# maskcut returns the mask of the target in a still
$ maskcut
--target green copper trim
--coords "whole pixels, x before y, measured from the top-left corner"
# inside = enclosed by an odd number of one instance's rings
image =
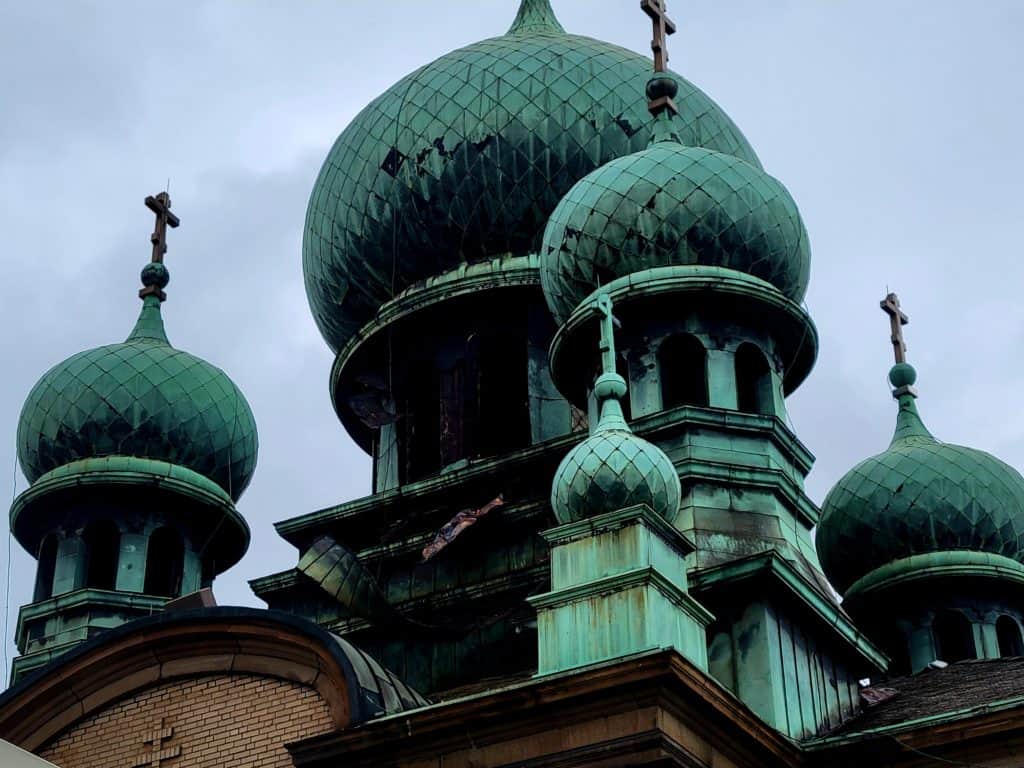
[[[889,660],[866,635],[862,634],[840,607],[824,596],[796,571],[792,564],[773,551],[767,551],[721,565],[690,573],[690,591],[702,595],[754,579],[761,585],[763,590],[772,591],[763,578],[768,578],[785,589],[785,593],[793,597],[818,620],[819,624],[836,635],[872,666],[880,670],[888,669]]]
[[[785,362],[783,386],[785,394],[790,394],[803,382],[812,369],[817,356],[818,333],[808,313],[769,283],[756,277],[727,268],[698,265],[677,265],[648,269],[615,279],[583,300],[556,333],[549,351],[554,382],[559,391],[578,407],[586,407],[586,361],[590,359],[589,350],[577,337],[587,338],[591,323],[599,314],[597,303],[600,296],[607,292],[621,314],[634,304],[642,305],[655,300],[686,302],[687,307],[696,307],[703,303],[716,306],[732,301],[737,305],[737,321],[745,311],[751,322],[769,329]]]
[[[654,566],[646,566],[545,594],[527,597],[529,604],[537,610],[548,609],[570,604],[594,597],[623,591],[640,586],[652,586],[666,598],[693,620],[705,627],[714,621],[715,616],[690,595],[668,579]]]
[[[964,550],[951,550],[914,555],[891,562],[876,569],[857,580],[844,594],[845,601],[852,601],[909,583],[932,578],[990,578],[1024,585],[1024,565],[1005,556],[993,553]]]
[[[567,451],[579,440],[578,435],[564,435],[527,447],[503,457],[495,457],[473,462],[467,467],[448,474],[431,477],[393,489],[276,522],[274,526],[278,535],[298,547],[306,547],[319,533],[329,533],[335,526],[350,522],[370,512],[382,514],[399,505],[406,496],[442,495],[462,483],[478,482],[501,468],[521,467],[519,471],[527,471],[530,465],[546,456]],[[764,432],[797,466],[809,469],[814,457],[779,418],[718,409],[682,407],[635,419],[631,426],[634,432],[648,439],[654,439],[662,433],[679,429],[680,413],[686,413],[686,422],[741,433]],[[796,509],[799,516],[811,526],[817,523],[819,511],[791,478],[780,470],[765,469],[750,473],[749,481],[758,487],[773,488]],[[699,478],[726,481],[744,486],[746,481],[737,479],[731,466],[723,465],[718,467],[707,466],[701,469],[683,470],[681,479]]]
[[[151,294],[144,297],[143,304],[139,317],[132,331],[126,340],[126,343],[142,341],[149,341],[169,346],[160,309],[162,301],[155,295]]]
[[[17,624],[16,637],[23,638],[25,622],[66,612],[70,609],[80,608],[87,605],[100,607],[138,609],[151,613],[161,610],[170,598],[139,593],[88,588],[83,588],[41,601],[25,605],[20,608]],[[79,641],[68,644],[73,646]]]
[[[601,515],[596,518],[588,518],[558,526],[541,532],[541,536],[552,546],[566,544],[582,539],[617,530],[636,523],[639,519],[665,541],[681,558],[697,550],[696,546],[689,538],[646,505],[636,505]]]
[[[247,550],[251,534],[246,521],[236,510],[231,499],[223,489],[213,481],[185,467],[157,460],[126,456],[110,456],[75,461],[61,466],[45,474],[17,497],[10,508],[10,528],[19,543],[34,556],[43,537],[49,529],[44,523],[51,501],[55,500],[53,514],[61,514],[61,503],[54,498],[68,491],[77,492],[85,488],[112,489],[130,487],[148,487],[192,501],[207,510],[224,516],[226,525],[217,526],[221,529],[220,540],[230,536],[230,546],[224,546],[223,557],[218,560],[217,569],[221,573],[236,563]]]
[[[565,30],[559,22],[552,9],[549,0],[523,0],[517,15],[506,35],[551,34],[564,34]]]

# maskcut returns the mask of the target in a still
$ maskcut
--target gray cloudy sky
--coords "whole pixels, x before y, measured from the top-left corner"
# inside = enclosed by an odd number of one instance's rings
[[[19,493],[26,485],[13,457],[16,422],[25,395],[43,371],[73,352],[126,337],[138,311],[138,271],[148,258],[151,218],[141,198],[162,188],[167,177],[183,226],[173,233],[168,260],[172,278],[164,316],[172,343],[222,366],[244,390],[256,414],[262,443],[258,471],[239,507],[254,531],[249,555],[215,584],[220,603],[258,604],[245,581],[295,564],[297,552],[274,535],[272,522],[363,495],[369,491],[369,463],[336,423],[326,392],[331,357],[308,313],[301,275],[301,228],[309,191],[330,144],[361,107],[411,69],[462,45],[506,31],[518,0],[388,0],[187,0],[172,6],[123,0],[0,1],[0,344],[7,362],[0,386],[0,480]],[[1018,468],[1024,467],[1024,389],[1023,228],[1024,4],[1018,0],[677,0],[669,5],[681,29],[672,44],[673,66],[714,97],[743,129],[769,171],[786,184],[803,210],[815,255],[808,304],[822,337],[816,372],[790,402],[793,427],[819,459],[808,486],[817,501],[851,464],[886,446],[895,414],[885,380],[891,353],[878,301],[890,287],[899,291],[914,323],[907,329],[911,360],[919,368],[922,412],[937,436],[992,451]],[[635,0],[552,0],[567,29],[646,51],[650,29]],[[34,562],[13,542],[7,636],[14,632],[17,606],[30,601]]]

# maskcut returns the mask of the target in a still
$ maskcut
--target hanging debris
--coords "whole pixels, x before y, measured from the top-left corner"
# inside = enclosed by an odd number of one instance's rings
[[[427,562],[451,543],[463,532],[489,513],[495,508],[504,505],[504,496],[500,495],[481,508],[474,510],[463,510],[458,513],[442,528],[431,542],[422,551],[423,562]]]

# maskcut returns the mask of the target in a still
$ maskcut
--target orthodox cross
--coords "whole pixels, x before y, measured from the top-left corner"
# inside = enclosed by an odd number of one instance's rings
[[[156,222],[155,229],[151,236],[151,242],[153,247],[151,261],[155,263],[162,263],[167,250],[167,227],[176,228],[180,225],[180,219],[171,212],[171,199],[166,191],[154,196],[146,196],[145,205],[156,215]]]
[[[612,313],[613,308],[611,299],[606,293],[602,293],[597,299],[597,307],[600,314],[600,350],[602,357],[602,374],[617,373],[617,366],[614,335],[614,328],[617,322]]]
[[[655,72],[666,72],[669,58],[667,48],[667,37],[676,33],[676,25],[667,17],[666,0],[641,0],[641,9],[651,18],[653,25],[653,37],[651,45],[655,60]]]
[[[152,744],[149,753],[138,758],[132,763],[132,768],[139,768],[144,765],[159,768],[163,762],[180,756],[181,746],[162,748],[162,743],[172,738],[173,734],[173,727],[166,726],[163,718],[158,726],[143,739],[143,745]]]
[[[906,346],[903,335],[902,326],[909,324],[909,318],[901,309],[899,299],[895,293],[889,293],[880,303],[881,309],[890,316],[891,330],[891,340],[893,345],[896,363],[906,363]]]
[[[171,212],[171,200],[168,193],[164,191],[155,196],[147,196],[144,203],[154,214],[156,218],[155,228],[151,235],[152,251],[151,262],[143,271],[144,288],[139,292],[140,299],[154,294],[162,302],[166,297],[162,289],[167,284],[168,276],[163,264],[164,257],[167,251],[167,227],[177,228],[180,224],[179,218]]]

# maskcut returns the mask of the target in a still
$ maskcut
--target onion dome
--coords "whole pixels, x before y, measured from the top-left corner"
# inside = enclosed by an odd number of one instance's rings
[[[216,484],[236,501],[252,478],[257,458],[257,432],[253,415],[243,394],[224,372],[199,358],[171,347],[164,330],[160,308],[163,287],[167,284],[167,269],[161,264],[149,264],[143,272],[144,291],[143,306],[137,324],[125,342],[80,352],[55,366],[33,387],[22,410],[17,433],[19,462],[30,483],[53,470],[80,460],[116,456],[155,460],[191,470]]]
[[[539,252],[546,221],[561,199],[579,179],[611,160],[648,146],[652,129],[643,104],[638,98],[651,68],[647,57],[604,42],[566,33],[552,13],[548,0],[525,0],[509,33],[459,49],[408,75],[365,108],[338,138],[321,169],[308,208],[302,253],[306,287],[313,315],[324,337],[336,352],[393,297],[414,283],[475,262],[494,261],[499,265]],[[679,136],[687,145],[708,148],[759,167],[757,156],[733,122],[707,95],[678,77]]]
[[[653,268],[690,265],[724,268],[761,278],[797,304],[803,299],[809,282],[810,254],[808,236],[795,202],[782,184],[757,166],[736,155],[680,143],[677,127],[666,112],[661,122],[663,130],[650,147],[610,162],[579,181],[554,209],[545,231],[541,251],[541,281],[549,307],[560,324],[594,290],[612,280]],[[659,77],[651,85],[665,81]]]
[[[567,454],[556,471],[552,488],[551,504],[558,521],[563,524],[640,504],[646,505],[659,515],[671,521],[678,513],[681,495],[680,480],[670,459],[659,447],[633,434],[624,418],[620,401],[627,393],[626,381],[614,371],[614,345],[603,341],[605,352],[605,373],[596,380],[594,391],[599,403],[599,422],[591,435]],[[610,339],[611,301],[604,295],[602,309],[605,320],[602,324],[605,338]]]
[[[907,576],[907,571],[954,567],[976,571],[984,563],[1000,565],[1004,570],[1024,561],[1024,476],[992,455],[979,450],[942,442],[933,437],[920,418],[912,387],[917,375],[910,365],[901,361],[889,373],[899,405],[896,430],[888,450],[862,462],[847,473],[827,495],[816,534],[816,546],[824,571],[834,586],[848,598],[878,581]]]

